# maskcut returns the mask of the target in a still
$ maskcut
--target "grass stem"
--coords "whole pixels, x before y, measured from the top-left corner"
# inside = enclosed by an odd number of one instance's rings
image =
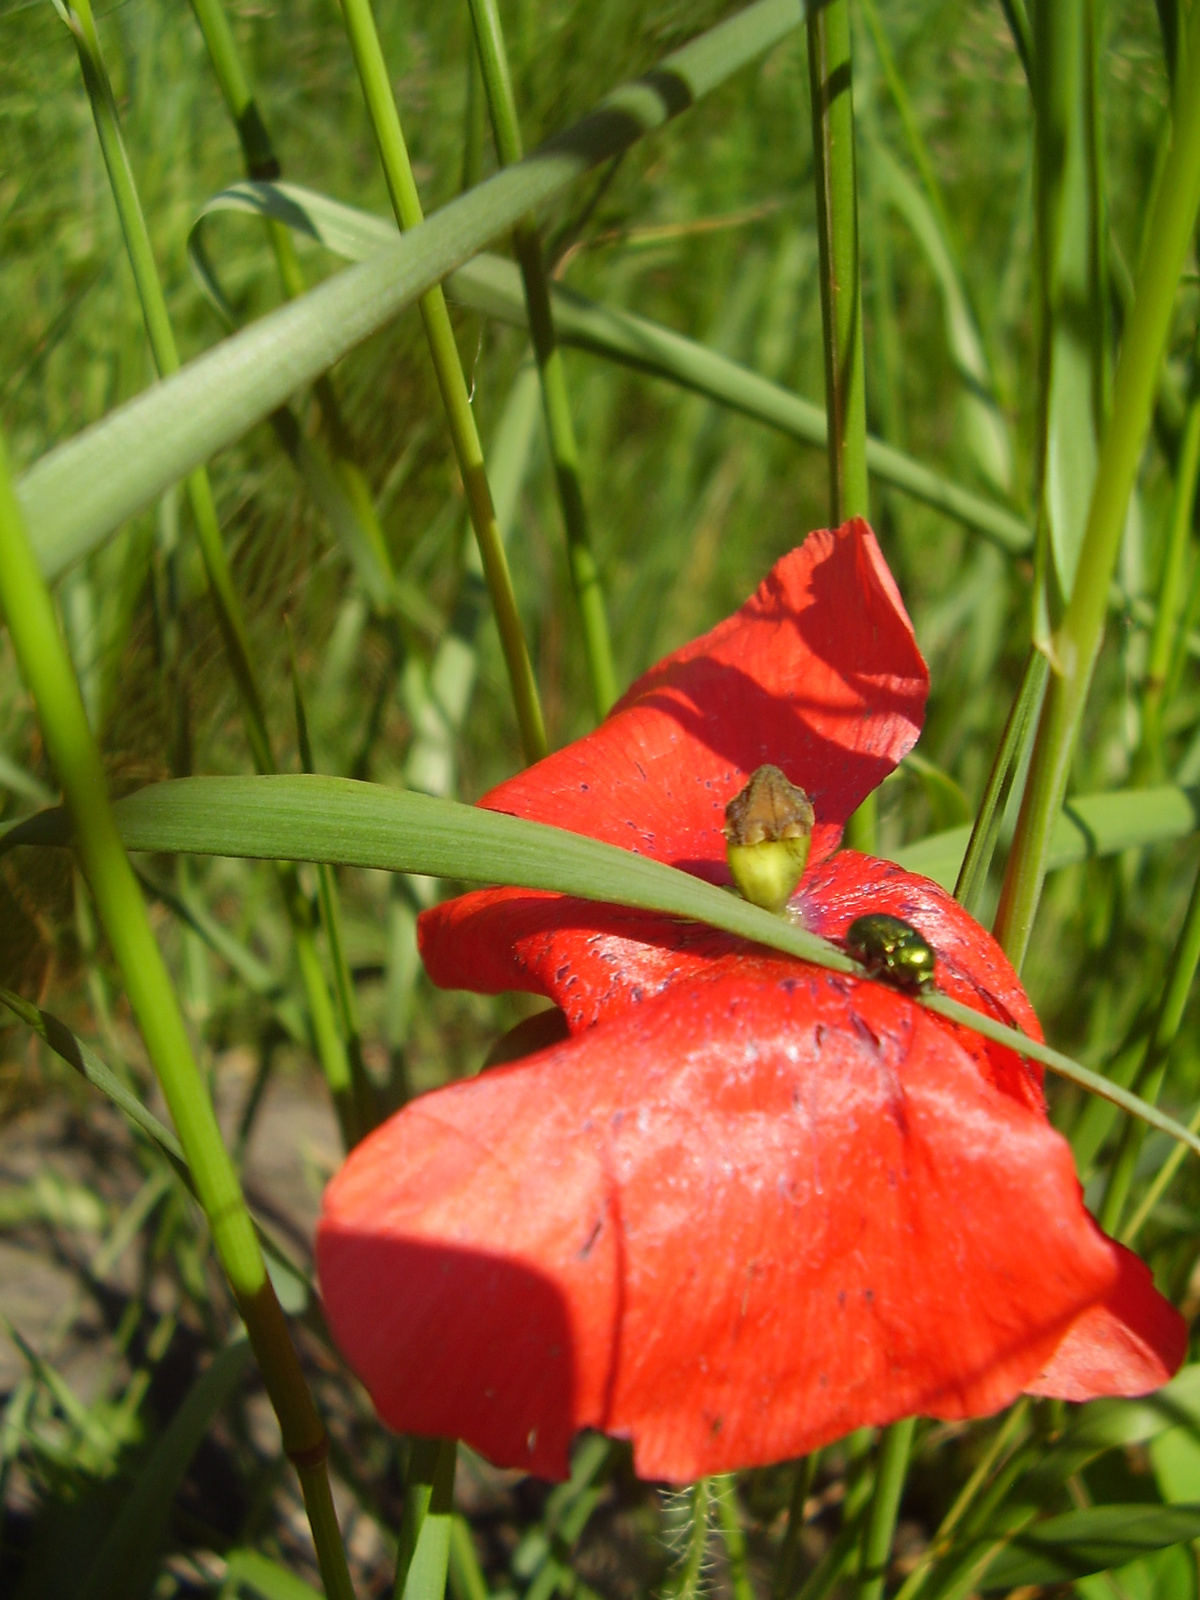
[[[872,1499],[864,1533],[862,1558],[857,1589],[858,1600],[882,1600],[899,1506],[907,1470],[916,1418],[907,1418],[893,1424],[883,1432],[878,1448],[879,1457]]]
[[[833,0],[806,18],[819,243],[831,523],[834,527],[855,516],[869,517],[864,349],[859,255],[849,0]],[[877,800],[871,794],[847,823],[846,844],[869,853],[876,846]]]
[[[1156,243],[1141,265],[1133,307],[1125,329],[1074,585],[1063,616],[1048,644],[1051,676],[996,920],[996,936],[1018,970],[1023,962],[1042,889],[1052,827],[1063,800],[1093,672],[1103,636],[1109,589],[1158,385],[1158,377],[1185,258],[1192,236],[1200,193],[1200,7],[1196,7],[1188,20],[1187,89],[1180,96],[1171,147],[1149,230]]]
[[[420,297],[419,305],[489,589],[508,672],[526,761],[539,760],[548,750],[544,721],[535,679],[522,628],[468,390],[443,291],[439,284]],[[424,217],[373,14],[370,0],[342,0],[343,14],[397,222],[402,232],[419,226]]]
[[[285,1451],[298,1468],[329,1600],[352,1600],[352,1589],[330,1499],[325,1464],[329,1444],[269,1277],[240,1184],[224,1144],[189,1041],[182,1013],[118,830],[101,761],[46,585],[38,570],[11,485],[6,449],[0,440],[0,600],[21,673],[36,702],[43,735],[70,810],[77,851],[170,1112],[216,1247],[250,1338],[281,1427]]]
[[[595,714],[602,719],[617,697],[617,684],[600,575],[592,546],[580,478],[580,463],[562,352],[556,337],[548,282],[537,225],[531,214],[518,222],[514,230],[514,246],[523,281],[530,328],[540,375],[548,439],[567,538],[569,569],[581,620],[583,645]],[[476,42],[497,151],[502,165],[515,165],[525,157],[503,34],[495,0],[470,0]]]

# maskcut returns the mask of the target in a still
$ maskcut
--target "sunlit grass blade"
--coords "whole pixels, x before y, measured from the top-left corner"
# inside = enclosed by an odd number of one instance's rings
[[[982,1586],[987,1590],[1009,1590],[1022,1586],[1064,1583],[1097,1572],[1125,1566],[1133,1560],[1175,1544],[1188,1543],[1200,1535],[1200,1505],[1167,1506],[1135,1503],[1098,1505],[1075,1510],[1041,1521],[1013,1537],[986,1570]]]
[[[596,110],[515,167],[506,169],[436,213],[393,245],[242,331],[41,459],[19,480],[18,494],[42,572],[55,577],[168,487],[246,432],[524,215],[567,187],[582,174],[654,131],[785,37],[803,18],[797,0],[760,0],[664,58],[651,75],[614,91]]]
[[[1003,804],[1022,766],[1022,756],[1026,755],[1044,690],[1048,665],[1040,652],[1031,649],[1021,682],[993,760],[981,802],[953,888],[954,897],[975,915],[982,896],[1003,816]]]
[[[409,1459],[405,1476],[405,1511],[401,1524],[393,1600],[440,1600],[445,1591],[450,1552],[456,1446],[453,1440],[412,1439],[409,1444]]]
[[[1089,858],[1111,856],[1128,849],[1144,848],[1185,838],[1200,827],[1200,803],[1192,791],[1166,784],[1155,788],[1123,790],[1073,797],[1057,819],[1047,857],[1047,871],[1054,871]],[[908,870],[930,877],[948,889],[954,886],[972,830],[961,827],[930,836],[894,851],[894,858]]]
[[[1179,670],[1174,663],[1182,661],[1180,630],[1186,606],[1185,582],[1200,464],[1200,398],[1194,398],[1189,406],[1179,451],[1155,622],[1151,637],[1142,702],[1142,731],[1132,771],[1142,782],[1162,775],[1163,714],[1178,686]]]
[[[996,397],[993,375],[953,242],[935,203],[925,196],[883,144],[875,143],[866,150],[881,197],[903,218],[934,276],[942,301],[948,350],[960,379],[964,436],[977,470],[987,483],[1006,494],[1012,488],[1013,450],[1006,423]]]
[[[222,1592],[227,1593],[235,1600],[240,1596],[254,1596],[258,1600],[322,1600],[322,1596],[308,1584],[262,1554],[248,1549],[237,1549],[227,1554],[225,1569],[225,1587]]]
[[[1107,222],[1096,137],[1098,112],[1092,0],[1062,0],[1058,5],[1036,8],[1034,16],[1035,197],[1040,389],[1037,473],[1046,546],[1042,566],[1044,621],[1038,627],[1056,626],[1074,585],[1096,470],[1100,432],[1107,400],[1108,331]]]

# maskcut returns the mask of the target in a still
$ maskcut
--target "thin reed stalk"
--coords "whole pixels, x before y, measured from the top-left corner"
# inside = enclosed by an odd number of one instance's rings
[[[514,230],[514,247],[522,276],[529,322],[541,383],[545,418],[560,505],[566,532],[571,580],[580,615],[583,645],[595,715],[602,719],[614,703],[618,691],[601,579],[591,541],[580,475],[580,461],[562,352],[556,337],[549,288],[536,221],[531,214],[520,220]],[[525,158],[503,33],[495,0],[470,0],[476,43],[497,152],[502,166],[514,165]]]
[[[420,296],[419,305],[489,589],[508,672],[525,758],[530,763],[548,752],[544,720],[534,674],[522,628],[468,390],[441,285]],[[397,223],[402,231],[417,227],[425,220],[369,0],[342,0],[344,18]]]

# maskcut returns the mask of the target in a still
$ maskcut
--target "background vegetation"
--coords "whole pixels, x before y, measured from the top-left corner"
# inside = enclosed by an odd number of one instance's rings
[[[868,418],[872,433],[935,471],[923,500],[874,473],[870,510],[932,672],[932,697],[920,750],[881,791],[876,845],[952,883],[1037,631],[1058,625],[1067,593],[1061,549],[1081,537],[1093,471],[1069,446],[1101,432],[1164,156],[1189,9],[1137,0],[1062,6],[1094,28],[1095,95],[1083,70],[1058,109],[1088,123],[1091,168],[1062,204],[1088,259],[1047,268],[1034,100],[1010,22],[1027,27],[1019,1],[860,0],[852,10]],[[301,1503],[203,1222],[163,1152],[16,1017],[1,1035],[0,1302],[13,1341],[0,1443],[0,1590],[27,1596],[226,1592],[295,1596],[319,1578]],[[212,490],[275,762],[472,800],[523,762],[521,737],[421,319],[409,308],[338,362],[329,386],[295,400],[301,447],[264,421],[211,459]],[[526,1002],[433,992],[416,968],[411,926],[433,883],[369,870],[303,871],[290,920],[275,871],[250,861],[139,857],[157,931],[234,1159],[296,1270],[274,1272],[333,1444],[332,1476],[358,1594],[390,1593],[403,1507],[420,1475],[326,1346],[302,1276],[319,1184],[338,1157],[340,1127],[478,1066]],[[1200,565],[1195,558],[1197,276],[1191,255],[1179,291],[1070,791],[1119,797],[1057,851],[1023,971],[1050,1040],[1151,1096],[1186,1120],[1200,1097],[1196,1015],[1163,1021],[1159,1007],[1197,866],[1192,786],[1200,780]],[[805,27],[797,28],[679,118],[566,190],[538,214],[547,264],[559,284],[675,331],[821,407],[824,352]],[[830,517],[825,451],[690,386],[572,349],[565,359],[582,489],[606,602],[618,686],[737,606],[777,557]],[[856,1538],[875,1472],[872,1441],[857,1437],[821,1457],[673,1496],[635,1482],[623,1451],[583,1442],[571,1485],[551,1491],[460,1454],[449,1560],[456,1600],[716,1589],[810,1600],[857,1581]],[[1192,1522],[1155,1522],[1139,1548],[1127,1511],[1200,1500],[1200,1451],[1177,1412],[1044,1406],[977,1427],[919,1427],[889,1573],[906,1598],[1075,1580],[1084,1598],[1196,1595]],[[16,477],[153,382],[157,368],[107,172],[72,30],[49,2],[0,5],[0,419]],[[60,576],[57,604],[113,792],[171,776],[260,768],[196,537],[196,499],[176,484]],[[195,15],[178,0],[123,0],[98,14],[99,37],[179,356],[187,364],[227,332],[187,255],[201,208],[243,176],[243,155]],[[526,331],[454,303],[453,331],[490,473],[552,748],[592,727],[595,709]],[[327,0],[236,0],[227,19],[286,178],[386,219],[390,199],[341,11]],[[0,861],[0,982],[65,1022],[141,1100],[164,1112],[95,905],[66,852],[20,849]],[[501,8],[525,147],[530,150],[733,9],[718,2],[514,0]],[[467,7],[385,0],[376,21],[427,216],[496,169]],[[1058,1087],[1054,1117],[1073,1139],[1091,1204],[1127,1221],[1169,1155],[1165,1134],[1131,1146],[1111,1108]],[[7,634],[0,641],[0,817],[12,820],[55,800],[58,785]],[[237,320],[250,323],[279,303],[278,241],[255,218],[221,211],[207,219],[204,245]],[[1194,1313],[1200,1180],[1187,1162],[1139,1225],[1138,1244],[1171,1299]],[[1096,1503],[1126,1510],[1055,1545],[1059,1565],[978,1565],[999,1529]],[[1024,783],[1018,759],[991,876],[977,882],[973,909],[991,922]],[[335,253],[298,234],[298,262],[310,286],[343,269]],[[1082,361],[1046,391],[1045,342],[1075,337]],[[332,503],[302,468],[306,446],[339,463]],[[1067,478],[1041,494],[1046,439],[1067,450]],[[940,483],[977,497],[967,517],[936,508]],[[1109,1177],[1121,1148],[1133,1174],[1124,1209]],[[1034,49],[1053,32],[1034,7]]]

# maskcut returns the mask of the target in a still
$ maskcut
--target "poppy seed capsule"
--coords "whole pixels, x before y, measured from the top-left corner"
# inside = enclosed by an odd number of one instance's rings
[[[922,988],[932,982],[936,964],[935,952],[926,939],[910,924],[890,914],[872,913],[857,918],[848,928],[845,941],[849,953],[861,962],[873,976],[898,988],[913,990]]]
[[[727,804],[725,832],[728,864],[737,889],[746,900],[774,913],[781,912],[800,880],[807,863],[815,817],[813,807],[805,791],[791,783],[779,768],[769,764],[758,767],[742,790]]]

